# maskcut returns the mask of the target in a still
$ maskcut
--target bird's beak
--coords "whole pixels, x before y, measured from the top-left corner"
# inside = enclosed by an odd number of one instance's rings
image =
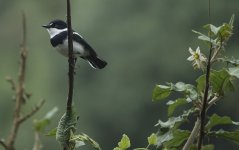
[[[50,28],[50,25],[42,25],[42,27],[47,28],[47,29]]]

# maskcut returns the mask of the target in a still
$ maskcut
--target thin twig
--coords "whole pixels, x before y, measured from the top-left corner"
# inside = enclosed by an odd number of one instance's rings
[[[216,60],[216,58],[219,53],[219,52],[223,46],[222,38],[220,39],[220,43],[219,47],[215,48],[214,51],[216,52],[214,52],[212,57],[211,58],[211,64],[215,62]]]
[[[16,89],[16,84],[14,80],[11,78],[13,77],[7,76],[6,79],[10,84],[11,86],[11,88],[14,92]]]
[[[14,145],[15,141],[19,126],[20,126],[19,119],[20,117],[21,107],[24,100],[24,82],[25,76],[26,60],[27,56],[26,41],[26,22],[25,15],[24,13],[22,14],[23,18],[23,40],[21,46],[20,56],[21,56],[20,62],[19,75],[18,80],[18,84],[16,88],[16,96],[15,109],[13,122],[10,133],[8,139],[7,144],[8,150],[14,150]]]
[[[189,150],[190,147],[194,142],[198,134],[200,127],[200,123],[201,125],[200,120],[198,117],[197,121],[196,121],[192,131],[189,137],[182,150]]]
[[[43,105],[45,102],[45,101],[46,100],[42,99],[39,104],[32,109],[32,111],[31,111],[25,115],[19,118],[18,122],[19,120],[19,123],[21,123],[23,122],[32,116],[39,110],[40,110],[40,109]]]
[[[42,148],[41,142],[40,139],[40,133],[36,131],[35,130],[35,135],[34,139],[35,143],[34,142],[33,150],[41,150]]]
[[[218,96],[220,97],[216,96],[212,98],[208,103],[207,111],[213,104],[214,104],[222,98],[222,96]]]
[[[212,40],[211,37],[211,31],[209,31],[210,42],[210,46],[208,59],[206,71],[206,81],[204,94],[203,98],[201,111],[200,114],[200,128],[199,137],[198,141],[197,150],[201,150],[201,149],[203,142],[205,132],[204,130],[206,115],[207,106],[208,100],[208,96],[210,83],[209,79],[210,80],[211,61],[212,54],[213,48],[211,40]],[[211,7],[210,0],[208,1],[209,7],[209,25],[211,22]]]
[[[7,150],[7,146],[3,140],[0,140],[0,145],[2,145],[2,147],[5,147],[3,148]]]

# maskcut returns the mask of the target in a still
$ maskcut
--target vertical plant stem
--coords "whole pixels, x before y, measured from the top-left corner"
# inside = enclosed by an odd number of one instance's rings
[[[197,119],[194,126],[192,131],[188,139],[187,140],[187,141],[184,146],[182,150],[189,150],[190,147],[194,142],[198,134],[200,127],[200,123],[201,125],[200,119]]]
[[[71,9],[70,0],[67,0],[67,27],[68,43],[68,64],[69,68],[68,75],[68,83],[69,89],[68,89],[67,106],[67,112],[72,112],[73,93],[74,83],[74,74],[75,62],[75,58],[73,52],[73,45],[72,34],[71,17]],[[63,147],[63,150],[68,150],[68,147]]]
[[[73,52],[73,48],[72,35],[71,16],[71,11],[70,0],[67,0],[67,25],[68,33],[67,31],[68,39],[68,52],[69,50],[68,54],[69,58],[68,60],[69,66],[69,70],[68,74],[69,78],[69,88],[67,102],[67,110],[72,110],[73,92],[74,76],[75,60]]]
[[[23,34],[23,40],[21,46],[20,56],[21,56],[20,62],[19,75],[18,80],[18,84],[16,88],[16,96],[15,109],[13,122],[8,139],[7,144],[8,150],[15,150],[14,145],[17,133],[21,122],[19,121],[21,116],[20,115],[22,103],[24,102],[24,82],[25,76],[26,60],[27,56],[26,41],[26,23],[25,14],[23,13]]]
[[[201,120],[200,129],[198,143],[197,149],[200,150],[201,150],[203,143],[204,135],[205,133],[204,129],[206,116],[207,104],[209,90],[210,84],[210,77],[211,63],[212,51],[213,49],[211,41],[211,31],[209,31],[210,42],[210,46],[208,59],[206,71],[206,78],[205,83],[206,81],[204,95],[202,105],[200,116],[200,122]],[[211,7],[210,0],[208,0],[209,10],[209,25],[211,22]]]

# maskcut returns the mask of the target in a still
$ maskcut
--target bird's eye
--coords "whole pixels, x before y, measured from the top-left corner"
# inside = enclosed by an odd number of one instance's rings
[[[53,23],[51,23],[50,26],[53,27],[56,25]]]

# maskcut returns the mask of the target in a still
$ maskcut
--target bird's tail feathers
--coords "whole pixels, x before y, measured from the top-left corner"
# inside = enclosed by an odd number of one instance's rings
[[[88,57],[87,60],[92,67],[96,69],[100,69],[104,68],[107,64],[107,62],[101,59],[96,56],[90,56],[92,57]]]

